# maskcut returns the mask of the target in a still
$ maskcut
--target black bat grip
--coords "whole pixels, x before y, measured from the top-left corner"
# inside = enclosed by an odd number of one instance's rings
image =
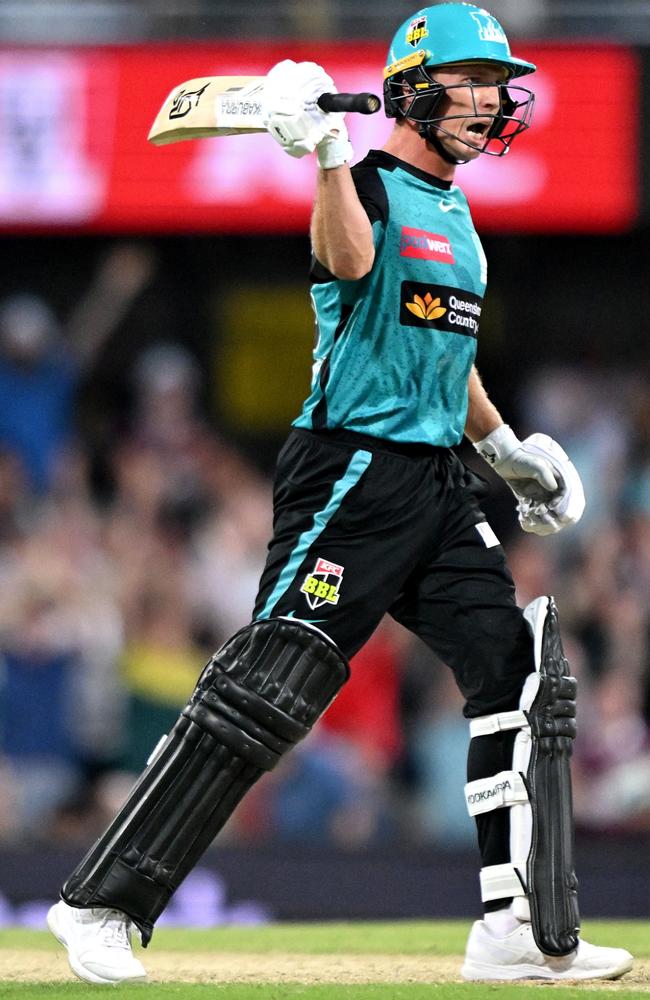
[[[381,101],[376,95],[369,93],[324,93],[318,98],[317,103],[321,110],[325,112],[354,112],[364,114],[374,114],[381,108]]]

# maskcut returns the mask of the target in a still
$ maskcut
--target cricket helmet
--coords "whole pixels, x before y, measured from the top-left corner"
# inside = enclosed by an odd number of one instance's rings
[[[384,72],[384,103],[387,116],[410,119],[418,124],[420,133],[437,147],[440,134],[452,134],[442,123],[451,121],[443,112],[445,92],[454,87],[445,87],[433,80],[431,71],[444,66],[472,63],[493,64],[506,69],[507,79],[499,85],[501,108],[494,116],[482,151],[494,155],[502,155],[507,152],[514,137],[530,125],[534,100],[532,92],[524,87],[512,86],[511,81],[535,71],[535,65],[512,55],[506,35],[501,25],[489,12],[473,4],[452,2],[422,8],[408,18],[398,29],[391,43]],[[476,88],[477,84],[463,83],[464,87]]]

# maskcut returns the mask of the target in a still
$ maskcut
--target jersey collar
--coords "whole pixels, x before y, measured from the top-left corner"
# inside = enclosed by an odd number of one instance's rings
[[[454,182],[441,179],[432,174],[427,172],[408,163],[383,150],[369,150],[368,157],[378,166],[384,166],[390,169],[394,169],[399,168],[426,182],[435,187],[445,190],[450,190]]]

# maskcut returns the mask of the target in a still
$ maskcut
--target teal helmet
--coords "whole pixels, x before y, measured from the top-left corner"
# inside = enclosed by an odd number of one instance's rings
[[[483,151],[497,156],[506,153],[514,137],[530,125],[534,95],[526,88],[512,86],[512,80],[536,71],[535,65],[512,55],[506,35],[501,25],[489,12],[473,4],[452,2],[422,8],[404,21],[395,34],[389,49],[384,76],[384,96],[385,110],[388,117],[408,118],[417,123],[422,136],[438,147],[439,135],[449,131],[441,122],[450,121],[449,117],[442,114],[445,92],[455,88],[442,86],[433,79],[432,71],[443,66],[472,63],[493,64],[504,69],[507,75],[506,80],[498,83],[501,99],[501,109],[493,118]],[[450,162],[464,162],[452,158]]]
[[[425,51],[426,55],[422,65],[437,66],[475,61],[495,63],[506,68],[510,79],[534,72],[537,68],[534,64],[512,56],[507,38],[501,24],[484,9],[469,3],[443,3],[438,5],[422,8],[405,21],[396,32],[388,53],[386,73],[397,63],[407,62],[418,51]]]

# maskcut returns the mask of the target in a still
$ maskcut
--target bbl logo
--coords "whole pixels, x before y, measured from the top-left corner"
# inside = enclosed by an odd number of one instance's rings
[[[406,42],[411,44],[415,49],[423,38],[428,37],[429,33],[427,27],[427,17],[425,15],[413,19],[408,26],[406,34]]]
[[[300,590],[305,596],[308,605],[313,610],[326,604],[337,605],[340,596],[339,589],[345,567],[337,565],[322,558],[318,558],[311,574],[306,575]]]

